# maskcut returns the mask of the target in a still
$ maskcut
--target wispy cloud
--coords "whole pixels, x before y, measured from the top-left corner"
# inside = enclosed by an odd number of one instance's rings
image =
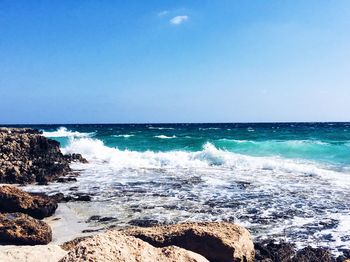
[[[156,14],[160,17],[161,17],[166,15],[170,12],[166,10],[162,10],[164,11],[160,11],[159,13]]]
[[[188,20],[189,17],[186,15],[182,15],[180,16],[176,16],[171,19],[170,20],[169,22],[174,25],[179,25]]]

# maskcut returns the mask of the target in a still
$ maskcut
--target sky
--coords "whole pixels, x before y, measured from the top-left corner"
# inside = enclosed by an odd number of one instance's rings
[[[137,0],[94,1],[84,0],[42,0],[0,0],[0,124],[105,123],[235,122],[337,121],[350,121],[350,1],[346,0],[288,0],[284,1],[258,0],[247,1],[243,0]]]

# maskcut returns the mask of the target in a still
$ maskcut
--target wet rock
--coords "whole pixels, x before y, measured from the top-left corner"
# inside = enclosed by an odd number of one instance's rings
[[[178,247],[173,246],[161,248],[157,248],[139,239],[130,236],[126,236],[117,231],[111,231],[106,233],[100,234],[83,240],[59,262],[97,261],[102,262],[106,261],[115,262],[155,261],[172,262],[207,262],[209,261],[200,255]]]
[[[40,219],[50,216],[54,213],[58,206],[57,201],[55,197],[50,197],[43,194],[31,194],[12,186],[0,186],[0,212],[19,212],[27,214],[35,218]]]
[[[157,247],[162,247],[174,245],[194,252],[200,254],[209,260],[218,262],[235,261],[245,261],[247,262],[254,261],[254,257],[255,253],[253,244],[250,233],[244,228],[238,225],[224,222],[209,222],[207,223],[185,223],[167,226],[160,226],[148,228],[132,228],[120,231],[128,235],[139,238]]]
[[[129,225],[140,227],[150,227],[160,225],[162,224],[157,220],[151,219],[133,219],[128,222]]]
[[[72,162],[88,163],[88,161],[84,158],[83,158],[81,154],[74,153],[72,154],[68,154],[64,156],[67,161]]]
[[[77,193],[74,195],[70,196],[66,196],[60,201],[63,202],[69,202],[78,201],[82,201],[86,202],[91,201],[91,197],[90,195]]]
[[[92,216],[86,221],[89,222],[101,222],[99,223],[113,222],[118,221],[118,219],[114,217],[103,217],[96,215],[97,216]]]
[[[57,182],[60,183],[75,182],[78,180],[74,177],[61,177],[57,179]]]
[[[19,245],[33,245],[48,244],[52,239],[52,235],[51,228],[44,222],[33,218],[27,215],[19,213],[0,213],[0,244]]]
[[[298,251],[296,255],[293,257],[292,262],[335,262],[336,260],[328,250],[324,248],[317,248],[307,247]]]
[[[67,174],[70,170],[69,163],[60,151],[59,144],[57,141],[43,137],[38,130],[22,128],[0,128],[0,183],[19,183],[24,184],[37,182],[41,184],[45,184]]]
[[[295,245],[288,243],[284,242],[276,243],[272,240],[268,240],[263,242],[257,243],[255,243],[255,261],[258,262],[269,262],[267,261],[276,262],[291,262],[291,258],[295,255]]]

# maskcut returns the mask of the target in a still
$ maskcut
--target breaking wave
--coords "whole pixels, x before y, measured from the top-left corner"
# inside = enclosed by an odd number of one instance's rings
[[[43,131],[43,135],[46,137],[52,138],[52,137],[56,138],[67,137],[88,137],[92,135],[94,133],[83,133],[81,132],[68,130],[66,127],[60,127],[55,131]]]

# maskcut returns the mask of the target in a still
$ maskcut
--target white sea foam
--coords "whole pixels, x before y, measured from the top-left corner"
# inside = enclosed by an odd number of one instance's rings
[[[156,137],[154,138],[167,139],[172,139],[177,137],[175,135],[171,136],[162,135],[153,136]]]
[[[120,135],[111,135],[114,137],[120,137],[129,138],[134,136],[136,135],[130,134],[124,134]]]
[[[57,137],[55,138],[62,137],[88,137],[92,135],[94,133],[86,133],[75,131],[68,130],[66,127],[60,127],[55,131],[50,131],[52,132],[47,131],[43,131],[43,135],[46,137]]]
[[[71,168],[81,170],[81,175],[77,177],[78,181],[74,184],[80,192],[93,194],[96,201],[85,204],[78,203],[72,204],[86,220],[90,215],[113,216],[118,217],[118,225],[124,226],[132,219],[150,218],[163,222],[203,221],[224,220],[234,221],[250,228],[256,237],[284,238],[297,243],[300,247],[310,244],[311,240],[325,246],[334,247],[340,244],[349,244],[350,241],[344,240],[350,233],[349,217],[350,181],[350,173],[339,172],[317,163],[303,160],[284,159],[279,157],[255,157],[238,154],[216,148],[212,143],[206,143],[202,150],[194,152],[180,151],[157,152],[151,151],[140,152],[108,147],[100,140],[86,137],[80,138],[72,137],[68,146],[62,149],[63,153],[80,153],[88,160],[89,164],[73,164]],[[72,184],[64,184],[59,183],[32,189],[36,191],[51,188],[52,192],[62,191],[70,195]],[[339,226],[332,228],[322,228],[322,223],[330,218],[339,221]],[[330,243],[324,236],[329,232],[336,241]],[[315,232],[307,232],[307,228],[321,227]],[[132,207],[137,207],[140,212],[134,212]],[[98,200],[104,201],[103,207]]]
[[[164,130],[174,130],[174,128],[170,127],[157,127],[149,126],[148,129]]]
[[[89,160],[95,160],[110,163],[113,167],[120,168],[193,168],[199,167],[208,168],[215,166],[238,170],[250,170],[252,173],[255,170],[272,170],[287,173],[311,175],[317,175],[321,177],[328,178],[334,183],[339,180],[343,181],[339,184],[345,184],[350,185],[350,181],[345,183],[343,179],[349,180],[349,175],[329,169],[325,166],[308,161],[285,159],[278,157],[252,157],[218,149],[210,143],[205,144],[202,151],[193,152],[183,151],[156,152],[150,151],[140,152],[136,151],[122,150],[105,146],[101,140],[89,138],[79,138],[81,139],[72,138],[68,146],[61,150],[65,153],[80,153]]]

